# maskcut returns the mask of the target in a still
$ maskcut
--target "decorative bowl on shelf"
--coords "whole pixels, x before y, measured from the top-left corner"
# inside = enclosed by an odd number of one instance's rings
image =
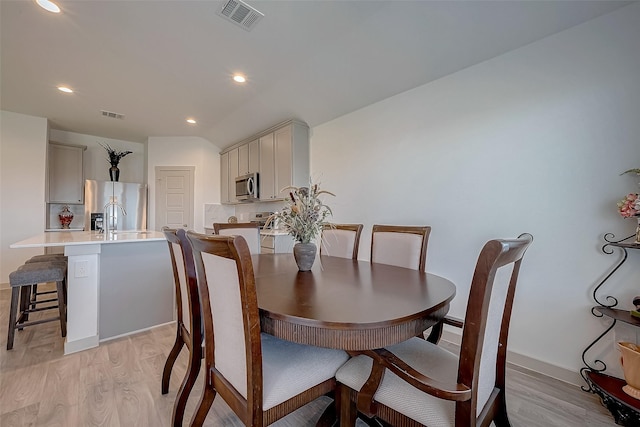
[[[630,342],[618,342],[618,346],[622,354],[621,360],[625,381],[628,383],[621,389],[628,395],[637,399],[640,399],[640,346]]]

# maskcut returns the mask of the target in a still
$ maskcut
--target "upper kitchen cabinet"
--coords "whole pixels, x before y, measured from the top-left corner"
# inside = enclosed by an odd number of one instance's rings
[[[242,145],[238,147],[238,163],[239,165],[238,170],[239,176],[246,175],[252,173],[259,172],[260,163],[259,162],[260,154],[259,139],[255,139],[247,144]]]
[[[264,201],[274,201],[281,200],[287,197],[287,192],[280,191],[289,186],[307,186],[309,182],[309,128],[305,123],[293,120],[277,125],[236,144],[221,154],[221,203],[236,203],[235,194],[235,177],[255,172],[259,172],[259,200]]]
[[[70,145],[51,142],[48,145],[48,180],[47,203],[83,204],[84,200],[84,180],[83,161],[85,146]]]
[[[296,121],[292,121],[260,139],[260,146],[261,150],[260,157],[260,200],[281,200],[287,197],[288,191],[281,191],[290,186],[308,186],[309,182],[309,130],[306,124]]]
[[[221,203],[230,203],[229,172],[229,152],[220,154],[221,189]]]

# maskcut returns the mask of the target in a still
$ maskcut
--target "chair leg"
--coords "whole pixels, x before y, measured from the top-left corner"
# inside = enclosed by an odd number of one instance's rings
[[[425,339],[429,342],[433,343],[434,344],[438,344],[443,332],[443,328],[444,324],[442,320],[431,327],[431,329],[430,333]]]
[[[64,300],[64,285],[63,281],[56,282],[58,301],[58,307],[62,337],[66,337],[67,333],[66,322],[66,304]]]
[[[498,402],[495,415],[493,420],[496,427],[511,427],[507,412],[505,396],[503,390],[498,397]]]
[[[33,284],[31,288],[32,288],[31,295],[31,307],[33,310],[36,306],[37,292],[37,284]]]
[[[350,398],[350,389],[342,384],[338,384],[336,394],[336,398],[340,399],[339,407],[340,409],[340,427],[354,427],[356,422],[357,412],[356,406],[356,402]]]
[[[13,347],[16,325],[16,321],[18,306],[19,295],[21,291],[18,287],[12,287],[10,311],[8,333],[7,344],[6,349],[10,351]]]
[[[20,286],[19,313],[20,314],[17,319],[18,323],[23,323],[29,320],[29,310],[30,304],[31,290],[32,286],[28,285]],[[19,331],[23,329],[22,327],[19,327]]]
[[[182,426],[187,401],[194,386],[200,370],[201,364],[201,358],[199,353],[191,351],[187,372],[176,397],[172,417],[173,421],[172,426],[177,427]]]
[[[212,385],[206,383],[197,408],[194,414],[190,424],[191,427],[200,427],[202,426],[211,406],[216,395],[216,393]],[[209,376],[210,375],[207,371],[206,375]]]
[[[179,322],[177,326],[178,333],[176,339],[167,359],[164,366],[162,379],[161,394],[167,394],[169,388],[170,378],[173,366],[184,344],[184,342],[180,333],[181,327]]]

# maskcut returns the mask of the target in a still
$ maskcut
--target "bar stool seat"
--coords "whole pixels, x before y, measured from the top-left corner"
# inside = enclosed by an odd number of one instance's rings
[[[40,262],[56,262],[64,263],[65,267],[67,267],[67,263],[68,257],[62,254],[45,254],[33,256],[24,263],[29,264]],[[31,288],[31,299],[30,303],[33,309],[37,304],[53,301],[49,299],[45,300],[38,300],[37,298],[38,296],[51,294],[58,292],[56,290],[50,291],[38,291],[38,285],[34,284]],[[65,283],[64,292],[65,300],[65,305],[67,300],[66,295],[66,280]]]
[[[27,264],[37,262],[41,262],[58,261],[67,262],[67,256],[66,256],[62,254],[46,254],[42,255],[37,255],[32,257],[24,263]]]
[[[35,262],[23,265],[9,274],[9,283],[12,290],[7,345],[7,351],[12,349],[16,329],[22,328],[56,320],[60,321],[62,336],[66,337],[66,313],[65,292],[64,288],[66,279],[66,264],[57,262]],[[39,308],[35,308],[30,304],[31,300],[30,295],[32,286],[40,283],[55,282],[57,290],[57,305]],[[29,313],[46,310],[58,308],[58,316],[28,322]]]

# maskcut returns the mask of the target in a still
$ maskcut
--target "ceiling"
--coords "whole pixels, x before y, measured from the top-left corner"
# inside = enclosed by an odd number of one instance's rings
[[[57,1],[63,12],[56,15],[43,10],[30,0],[0,0],[0,109],[48,118],[53,129],[143,143],[151,136],[200,136],[223,148],[285,120],[296,118],[315,126],[362,107],[426,83],[622,7],[630,2],[606,1],[279,1],[251,0],[246,1],[265,15],[250,32],[216,14],[224,1]],[[230,79],[235,71],[247,75],[247,82],[240,86]],[[101,110],[123,114],[125,119],[103,118]],[[76,91],[66,95],[55,88],[63,83]],[[197,119],[197,125],[186,124],[187,116]]]

